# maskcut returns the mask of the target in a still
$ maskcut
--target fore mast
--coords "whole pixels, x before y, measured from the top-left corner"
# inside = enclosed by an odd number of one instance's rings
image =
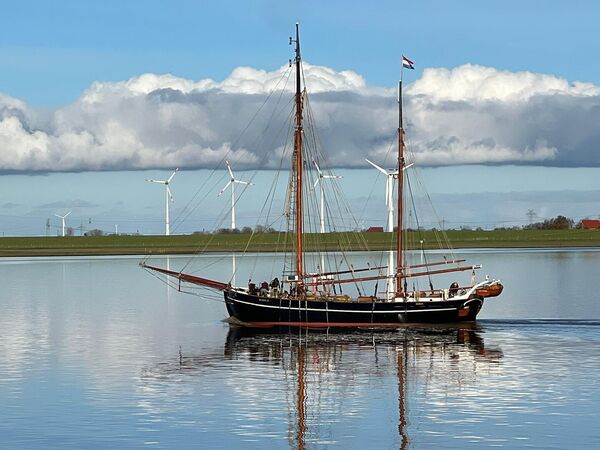
[[[295,41],[295,59],[294,59],[296,75],[295,114],[294,147],[293,151],[292,164],[294,173],[295,195],[294,201],[295,205],[295,260],[297,283],[297,293],[299,297],[303,291],[303,277],[304,273],[303,266],[303,207],[302,203],[303,163],[302,141],[303,127],[302,123],[303,119],[303,111],[301,85],[301,61],[299,31],[299,24],[296,22],[296,36],[295,40],[290,37],[290,45]]]

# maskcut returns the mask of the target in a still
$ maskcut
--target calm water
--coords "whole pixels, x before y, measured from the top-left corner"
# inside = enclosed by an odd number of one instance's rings
[[[600,273],[600,250],[480,251],[463,254],[506,283],[503,296],[486,302],[477,326],[465,327],[408,328],[390,332],[333,333],[322,332],[258,333],[232,329],[222,321],[226,310],[221,302],[168,290],[164,283],[138,268],[138,258],[0,259],[0,448],[340,448],[538,448],[543,449],[600,448],[600,390],[596,387],[600,372],[600,294],[593,286]],[[258,261],[236,260],[240,273],[253,273],[253,279],[268,278],[280,261],[276,255],[260,255]],[[212,256],[203,259],[205,273],[221,279],[231,271],[231,261]],[[185,257],[169,259],[170,267],[181,267],[189,260]]]

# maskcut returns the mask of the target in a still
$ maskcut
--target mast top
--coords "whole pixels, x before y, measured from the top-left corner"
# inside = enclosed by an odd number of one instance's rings
[[[289,39],[289,45],[292,45],[292,43],[296,43],[295,50],[296,55],[294,63],[298,63],[300,60],[300,50],[299,29],[299,24],[297,21],[295,25],[296,27],[296,35],[294,40],[294,38],[290,36]]]

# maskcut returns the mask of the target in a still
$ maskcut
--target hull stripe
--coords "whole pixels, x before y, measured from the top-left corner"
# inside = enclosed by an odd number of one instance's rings
[[[356,327],[375,328],[377,327],[392,328],[409,327],[412,323],[400,322],[379,323],[375,322],[249,322],[248,324],[254,327],[292,326],[296,327],[298,326],[310,328],[328,328],[339,327],[343,328]]]
[[[256,307],[285,310],[304,311],[329,312],[330,313],[355,313],[371,315],[372,314],[410,313],[438,312],[443,311],[454,311],[458,309],[458,307],[429,309],[407,310],[402,309],[381,311],[375,310],[367,310],[357,311],[351,310],[329,309],[302,308],[294,307],[282,307],[249,302],[229,298],[229,300],[240,303]]]

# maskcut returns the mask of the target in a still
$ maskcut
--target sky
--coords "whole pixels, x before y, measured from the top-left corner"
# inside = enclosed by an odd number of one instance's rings
[[[59,221],[54,215],[73,210],[70,225],[128,232],[160,233],[163,228],[164,192],[143,179],[168,177],[174,167],[182,169],[174,182],[173,218],[182,217],[176,228],[180,233],[212,228],[224,222],[219,214],[224,198],[212,193],[225,178],[224,159],[229,159],[242,176],[255,181],[238,205],[238,225],[253,225],[276,168],[281,162],[281,130],[287,101],[273,101],[273,92],[290,93],[288,59],[294,57],[287,41],[299,20],[306,83],[323,151],[323,163],[345,177],[340,182],[361,225],[385,224],[384,180],[364,162],[365,157],[391,167],[397,112],[395,101],[400,55],[407,54],[416,64],[416,71],[405,71],[404,102],[408,147],[427,185],[439,217],[453,226],[496,226],[527,223],[526,211],[533,208],[540,219],[564,213],[575,218],[600,216],[600,130],[600,72],[593,56],[599,53],[600,42],[594,38],[600,5],[596,2],[536,1],[422,1],[322,2],[250,1],[246,2],[150,1],[25,1],[4,3],[0,17],[0,231],[5,235],[57,233]],[[197,212],[187,212],[199,197],[204,199]]]

